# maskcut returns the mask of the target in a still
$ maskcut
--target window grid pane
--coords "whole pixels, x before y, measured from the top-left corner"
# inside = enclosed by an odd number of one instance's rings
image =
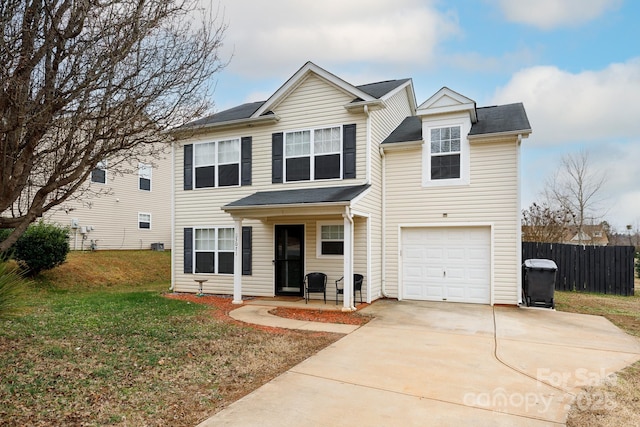
[[[344,225],[323,225],[321,231],[321,236],[322,240],[344,240]]]
[[[318,154],[340,153],[340,128],[338,127],[331,128],[320,129],[314,130],[314,154]]]
[[[310,154],[310,131],[300,131],[296,132],[291,132],[286,134],[285,149],[285,153],[286,157],[293,157],[306,156]]]
[[[457,153],[461,152],[460,133],[460,129],[459,125],[454,127],[450,127],[434,129],[431,129],[431,155]]]
[[[226,140],[218,142],[218,164],[239,163],[240,153],[239,140],[235,139],[236,140]]]
[[[201,250],[210,251],[215,251],[215,229],[195,229],[195,250],[197,251]]]
[[[139,163],[139,177],[142,178],[151,180],[151,165],[143,164],[144,163]]]
[[[218,231],[218,251],[234,251],[234,228],[220,228]]]
[[[214,165],[215,163],[215,142],[210,142],[208,143],[202,143],[194,145],[194,163],[197,168],[197,166]]]

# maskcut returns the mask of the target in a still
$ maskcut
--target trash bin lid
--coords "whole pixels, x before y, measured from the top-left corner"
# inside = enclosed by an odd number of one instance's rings
[[[525,268],[545,270],[557,270],[557,265],[553,260],[543,259],[526,259],[524,263]]]

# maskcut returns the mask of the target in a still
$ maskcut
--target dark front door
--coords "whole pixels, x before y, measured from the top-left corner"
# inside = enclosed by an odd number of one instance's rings
[[[275,225],[275,295],[288,295],[303,296],[304,267],[304,225]]]

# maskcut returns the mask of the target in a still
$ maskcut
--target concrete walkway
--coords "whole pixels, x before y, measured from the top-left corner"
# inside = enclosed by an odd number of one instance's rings
[[[375,319],[246,396],[204,422],[199,426],[364,426],[416,425],[537,426],[564,425],[570,403],[582,392],[581,388],[609,378],[615,372],[640,359],[640,342],[601,317],[542,310],[448,303],[379,301],[362,311],[376,315]],[[589,399],[593,405],[602,404],[595,399]]]
[[[281,328],[314,331],[330,332],[348,334],[361,327],[356,325],[337,324],[297,320],[280,317],[270,314],[269,311],[275,308],[271,305],[267,306],[255,305],[246,305],[234,310],[229,313],[230,317],[240,321],[248,323]]]

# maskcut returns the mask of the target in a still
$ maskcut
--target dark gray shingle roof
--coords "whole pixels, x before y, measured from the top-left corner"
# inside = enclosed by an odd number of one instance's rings
[[[508,132],[523,131],[531,129],[526,112],[522,103],[514,103],[505,105],[477,108],[477,123],[473,124],[469,135],[477,135]]]
[[[506,105],[477,108],[477,122],[473,124],[469,133],[470,136],[477,135],[511,132],[526,131],[530,131],[531,129],[526,112],[522,103],[515,103]],[[384,144],[415,141],[422,139],[422,123],[420,118],[416,116],[409,116],[381,143]]]
[[[246,103],[205,117],[186,124],[179,127],[179,129],[186,129],[237,120],[246,119],[250,118],[266,101],[260,101],[258,102]],[[392,80],[357,86],[358,89],[377,99],[383,96],[409,80],[410,79],[403,79],[399,80]],[[356,101],[361,101],[361,99],[356,99]]]
[[[377,99],[378,99],[410,80],[411,79],[405,78],[407,79],[391,80],[385,81],[356,86],[356,88]]]
[[[347,202],[352,200],[371,186],[367,184],[366,185],[352,186],[330,187],[307,189],[268,191],[258,192],[228,204],[223,207],[247,207],[271,205],[284,205],[314,203],[324,203]]]
[[[187,128],[203,126],[219,123],[249,118],[266,102],[264,101],[260,101],[258,102],[246,103],[208,116],[188,123],[180,127],[182,129],[187,129]]]
[[[400,142],[417,141],[422,139],[422,122],[420,118],[416,116],[408,116],[401,123],[382,143],[383,144],[395,143]]]

